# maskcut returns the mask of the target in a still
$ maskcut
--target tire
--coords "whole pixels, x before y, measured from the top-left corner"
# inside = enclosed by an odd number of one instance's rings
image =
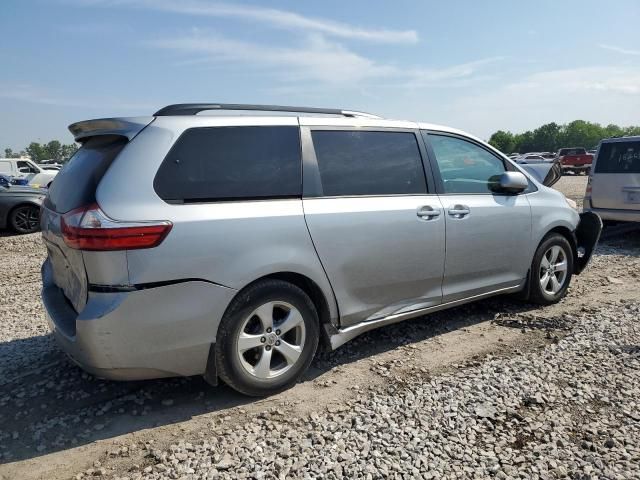
[[[39,207],[32,205],[20,205],[12,210],[9,217],[9,223],[11,227],[16,233],[25,234],[34,233],[40,229],[40,211]]]
[[[530,301],[537,304],[546,305],[557,303],[566,295],[572,277],[574,265],[573,249],[565,237],[557,233],[552,233],[544,238],[537,249],[532,262],[530,277]]]
[[[218,375],[226,384],[241,393],[251,396],[265,396],[274,394],[293,386],[308,368],[317,350],[319,338],[319,322],[317,310],[308,295],[300,288],[287,282],[273,279],[260,281],[246,288],[231,303],[221,321],[215,346],[215,361]],[[290,328],[282,332],[278,327]]]

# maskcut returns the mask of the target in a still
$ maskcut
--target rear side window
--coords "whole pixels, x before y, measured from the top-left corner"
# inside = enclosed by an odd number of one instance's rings
[[[640,141],[630,141],[622,142],[610,142],[602,144],[597,159],[595,169],[595,173],[640,173]]]
[[[94,203],[97,186],[114,159],[121,151],[128,141],[125,137],[117,136],[98,136],[90,139],[79,149],[55,177],[48,194],[45,204],[48,208],[59,213],[65,213],[71,210]]]
[[[426,194],[426,183],[419,149],[415,134],[408,132],[354,131],[330,131],[319,130],[311,132],[322,184],[323,195],[330,196],[378,195],[401,194]]]
[[[193,128],[185,131],[176,142],[160,167],[154,181],[154,188],[161,198],[169,202],[200,202],[222,200],[301,197],[302,181],[300,143],[298,126],[257,126],[253,127],[213,127]]]

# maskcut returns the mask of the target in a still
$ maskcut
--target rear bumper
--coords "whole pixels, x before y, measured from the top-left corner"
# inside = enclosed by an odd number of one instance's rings
[[[117,380],[134,380],[176,376],[187,376],[205,373],[210,347],[214,343],[219,322],[227,306],[235,294],[235,290],[203,281],[192,281],[146,289],[124,292],[90,292],[86,306],[79,314],[70,306],[61,289],[54,284],[50,264],[47,259],[42,268],[43,291],[42,296],[48,322],[56,341],[74,362],[89,372],[101,377]]]
[[[584,207],[585,211],[589,211],[598,214],[603,220],[627,222],[640,222],[640,210],[607,209],[589,207],[590,203],[589,199],[585,199]]]

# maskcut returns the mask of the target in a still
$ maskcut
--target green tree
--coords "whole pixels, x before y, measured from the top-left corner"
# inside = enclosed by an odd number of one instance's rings
[[[559,135],[562,128],[557,124],[553,122],[543,125],[535,130],[534,130],[531,141],[535,151],[545,152],[549,151],[549,152],[557,150],[559,147]]]
[[[62,157],[62,146],[60,142],[56,140],[49,141],[44,148],[44,149],[48,158],[56,161],[60,161]]]
[[[73,143],[72,144],[62,145],[61,148],[61,160],[63,163],[68,161],[75,153],[78,149],[78,148],[77,144]]]
[[[621,127],[614,124],[610,124],[604,127],[599,124],[581,120],[576,120],[564,125],[559,125],[553,122],[541,126],[533,131],[529,131],[514,134],[500,130],[494,133],[490,138],[489,143],[506,153],[513,152],[524,153],[538,151],[555,151],[564,147],[583,147],[589,149],[594,147],[604,138],[620,136],[640,136],[640,126]]]
[[[489,140],[489,144],[490,144],[502,152],[508,154],[513,152],[515,147],[515,141],[514,136],[511,132],[499,130],[493,134]]]
[[[48,158],[46,150],[44,146],[37,142],[31,142],[27,148],[25,149],[28,156],[35,162],[39,162]]]

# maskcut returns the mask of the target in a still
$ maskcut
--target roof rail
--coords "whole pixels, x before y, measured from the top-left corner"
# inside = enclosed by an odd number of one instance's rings
[[[210,110],[236,110],[253,111],[305,113],[341,115],[347,117],[382,118],[376,115],[358,111],[335,109],[306,107],[267,105],[235,104],[211,103],[189,103],[185,104],[175,104],[164,107],[157,111],[153,116],[191,115],[195,115],[203,111]]]

